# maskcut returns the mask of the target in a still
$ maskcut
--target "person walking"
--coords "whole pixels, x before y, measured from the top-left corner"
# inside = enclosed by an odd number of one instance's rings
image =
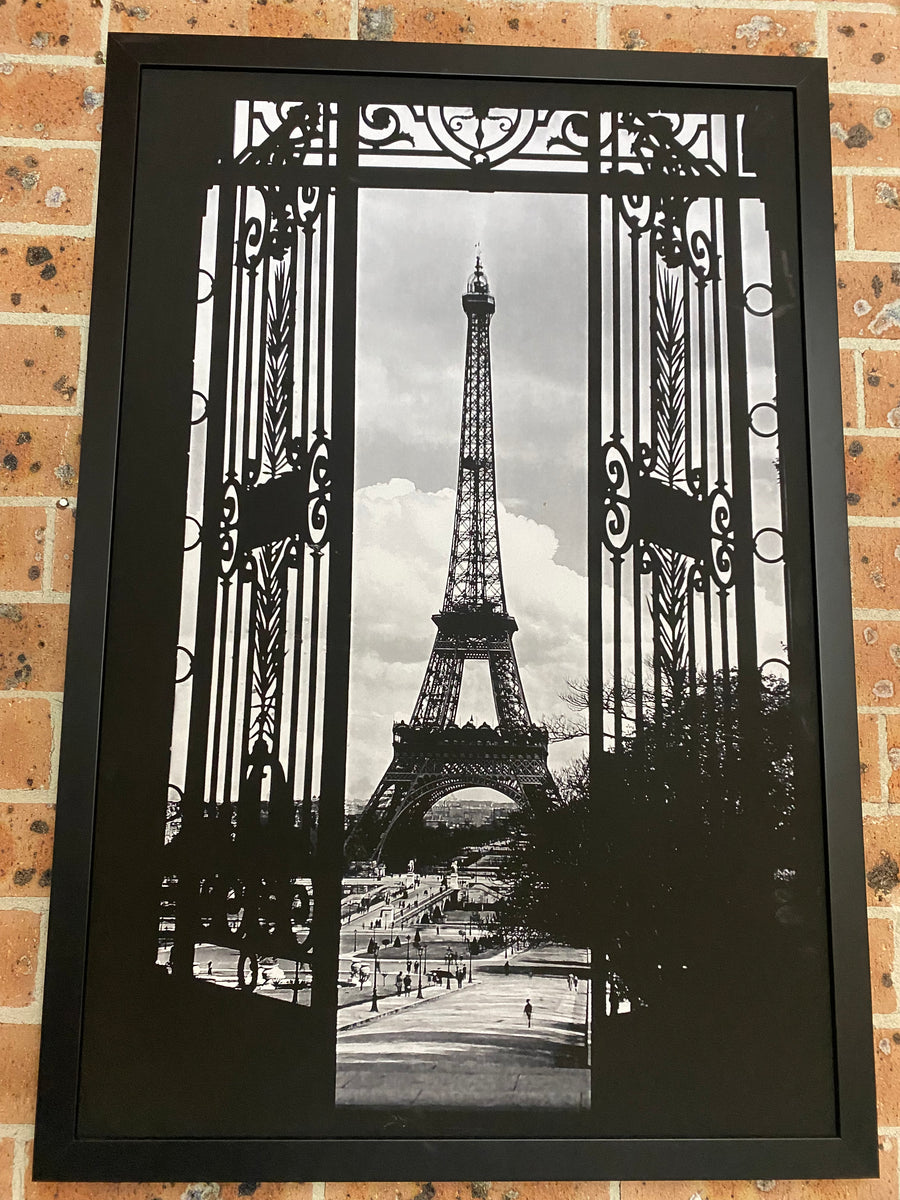
[[[405,996],[409,996],[411,993],[411,977],[408,972],[403,979]]]
[[[573,986],[576,993],[578,989],[578,976],[573,973]]]
[[[527,1023],[527,1027],[530,1029],[532,1025],[532,1016],[533,1010],[530,999],[528,997],[523,1010],[526,1017]]]
[[[573,976],[570,972],[567,975],[567,982],[568,990],[571,991],[573,990]]]
[[[396,976],[395,981],[396,994],[399,998],[402,995],[403,981],[402,975],[399,971]]]
[[[504,975],[509,977],[510,971],[510,965],[507,959],[504,964]]]

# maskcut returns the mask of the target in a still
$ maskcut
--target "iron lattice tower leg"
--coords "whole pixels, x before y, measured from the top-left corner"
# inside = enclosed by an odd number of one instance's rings
[[[531,722],[512,641],[518,626],[506,607],[498,532],[489,326],[496,307],[479,257],[461,303],[468,319],[456,504],[447,580],[441,611],[432,617],[438,630],[410,723],[394,724],[394,758],[358,820],[350,840],[351,852],[360,857],[379,854],[388,832],[400,815],[414,810],[423,813],[442,796],[469,786],[494,788],[519,801],[536,788],[548,793],[556,791],[547,766],[547,732]],[[456,722],[464,665],[471,659],[488,660],[497,726],[456,726]]]

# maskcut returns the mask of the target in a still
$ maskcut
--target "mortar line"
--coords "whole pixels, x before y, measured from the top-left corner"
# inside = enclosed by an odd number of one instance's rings
[[[54,405],[0,405],[0,415],[42,416],[47,415],[52,416],[81,415],[80,411],[74,403],[66,406]]]
[[[835,252],[836,262],[883,262],[896,263],[900,257],[900,250],[856,250],[848,249]]]
[[[827,58],[828,48],[828,37],[827,10],[824,4],[820,3],[816,5],[816,13],[814,26],[817,56]]]
[[[88,314],[68,314],[33,312],[19,313],[8,311],[10,312],[0,312],[0,324],[19,325],[64,326],[81,327],[86,328],[88,321]]]
[[[863,357],[861,351],[855,349],[850,352],[853,356],[855,384],[856,388],[857,416],[860,430],[866,428],[865,394],[864,385]]]
[[[88,238],[93,235],[93,229],[91,225],[85,224],[67,224],[31,221],[20,221],[16,222],[0,222],[0,235],[7,236],[19,235],[33,237],[69,237]]]
[[[840,348],[845,349],[858,349],[865,350],[870,349],[881,350],[900,349],[900,344],[873,337],[869,338],[859,337],[839,337]]]
[[[0,1023],[4,1024],[27,1025],[41,1025],[41,1006],[33,1001],[26,1006],[0,1006]]]
[[[868,427],[862,424],[858,428],[844,427],[844,434],[846,437],[861,436],[868,438],[896,438],[900,437],[900,428],[894,429],[881,426]]]
[[[867,95],[900,96],[900,84],[883,82],[878,84],[865,81],[830,81],[829,89],[832,94],[855,95]],[[841,12],[845,11],[841,6]]]
[[[852,176],[844,176],[845,182],[845,194],[847,214],[847,249],[850,251],[856,251],[855,238],[855,220],[853,190],[853,181]]]
[[[14,1142],[14,1151],[11,1192],[12,1200],[25,1200],[26,1174],[27,1150],[27,1139],[22,1137],[21,1133],[17,1133]]]
[[[853,609],[853,619],[861,621],[891,621],[900,620],[900,612],[896,609],[884,609],[859,607]]]
[[[46,54],[14,52],[0,54],[0,61],[17,65],[30,65],[45,66],[49,68],[72,68],[82,69],[86,67],[98,67],[95,59],[89,55]]]
[[[894,167],[873,167],[862,165],[858,166],[848,165],[832,165],[832,175],[837,176],[880,176],[900,173],[900,166]]]
[[[45,150],[67,150],[71,149],[80,150],[92,150],[99,155],[100,140],[52,138],[42,139],[33,135],[29,137],[22,137],[0,136],[0,147],[23,150],[30,148],[37,148]]]
[[[36,507],[58,502],[58,498],[54,496],[38,495],[40,496],[13,496],[0,496],[0,506],[9,507]],[[70,504],[74,503],[74,496],[64,497]]]
[[[29,591],[18,591],[10,590],[8,591],[0,591],[0,604],[17,605],[28,605],[38,603],[42,604],[67,605],[69,601],[68,593],[50,593],[45,597],[41,590]]]
[[[900,516],[894,517],[881,517],[871,516],[867,517],[857,516],[849,516],[847,520],[850,527],[872,527],[895,528],[900,527]]]
[[[52,799],[53,793],[49,787],[40,789],[8,789],[0,790],[0,804],[14,805],[39,803],[53,805],[55,801]]]
[[[883,713],[893,716],[900,715],[900,706],[894,706],[886,705],[882,706],[864,705],[857,705],[857,714],[867,715],[872,714]]]
[[[18,897],[7,896],[0,898],[0,911],[28,911],[38,913],[49,907],[49,896],[41,897],[34,896]]]
[[[596,44],[598,49],[609,49],[609,39],[610,11],[608,6],[602,3],[597,6],[597,17],[595,31]]]

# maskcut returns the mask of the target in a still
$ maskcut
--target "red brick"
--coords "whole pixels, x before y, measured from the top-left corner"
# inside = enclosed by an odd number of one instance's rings
[[[42,698],[0,698],[0,789],[30,789],[45,788],[49,785],[52,739],[50,703]]]
[[[93,239],[48,235],[0,235],[0,310],[14,312],[88,313],[93,253]]]
[[[859,351],[851,350],[840,350],[840,361],[842,406],[844,425],[848,428],[857,428],[859,423],[856,387],[856,356]]]
[[[248,30],[247,5],[238,0],[219,0],[215,3],[201,3],[196,0],[131,0],[112,0],[110,31],[149,33],[173,33],[246,34]]]
[[[0,895],[15,896],[47,896],[50,883],[55,808],[47,804],[15,803],[0,806]]]
[[[700,1200],[784,1200],[894,1200],[897,1187],[897,1145],[893,1138],[882,1138],[879,1150],[880,1179],[864,1180],[788,1180],[766,1181],[764,1192],[756,1181],[696,1181],[643,1183],[623,1181],[621,1185],[622,1200],[693,1200],[694,1195]]]
[[[845,81],[894,84],[900,76],[900,43],[896,15],[837,11],[828,14],[828,57],[830,78],[835,81]]]
[[[451,1183],[434,1181],[431,1186],[434,1190],[433,1200],[459,1200],[463,1196],[484,1196],[485,1200],[503,1200],[507,1195],[513,1200],[608,1200],[609,1184],[597,1182],[494,1182],[481,1184],[476,1188],[470,1183]],[[325,1195],[326,1200],[417,1200],[422,1194],[423,1184],[419,1182],[394,1182],[390,1183],[327,1183]]]
[[[864,818],[865,859],[868,905],[873,906],[894,906],[900,899],[900,814],[886,817]]]
[[[190,1184],[182,1183],[92,1183],[70,1182],[63,1185],[33,1181],[29,1168],[26,1173],[25,1200],[181,1200]],[[311,1200],[311,1185],[307,1183],[254,1184],[252,1200]],[[215,1185],[210,1191],[210,1200],[216,1195],[222,1200],[239,1200],[239,1183],[224,1183]],[[202,1184],[194,1184],[194,1188],[202,1188]],[[246,1189],[240,1195],[248,1195]]]
[[[89,224],[92,218],[92,197],[97,173],[98,155],[92,150],[51,150],[36,146],[22,149],[0,148],[0,214],[5,222],[22,221],[55,224]]]
[[[840,176],[833,176],[833,209],[834,215],[835,249],[840,250],[846,249],[848,245],[848,220],[847,187],[846,177]]]
[[[890,609],[900,606],[900,528],[870,527],[855,526],[850,529],[850,537],[853,602],[856,607],[872,609]]]
[[[65,604],[1,604],[0,609],[0,690],[28,690],[60,692],[63,687],[68,609]]]
[[[21,1007],[30,1004],[34,998],[34,990],[38,961],[40,930],[40,919],[37,913],[19,910],[0,910],[0,1005],[8,1007]]]
[[[72,326],[34,326],[0,325],[0,359],[4,367],[0,375],[0,405],[35,405],[73,406],[78,398],[77,388],[80,357],[81,330]]]
[[[34,1024],[0,1024],[0,1123],[31,1123],[34,1117],[40,1027]]]
[[[886,714],[885,718],[886,724],[887,742],[888,798],[891,803],[900,803],[900,717],[890,714]]]
[[[359,36],[361,40],[384,40],[573,47],[596,47],[597,9],[591,2],[567,4],[559,0],[542,3],[463,3],[459,1],[453,4],[396,6],[389,4],[359,5]]]
[[[874,427],[900,429],[900,351],[884,348],[868,349],[863,352],[863,380],[866,415],[866,425]]]
[[[44,542],[46,530],[46,511],[42,508],[29,506],[25,507],[5,507],[0,507],[0,591],[37,591],[41,589],[44,570]]]
[[[803,56],[816,54],[815,14],[784,11],[762,14],[753,9],[681,8],[668,9],[661,6],[612,7],[610,14],[609,46],[613,49],[669,51],[680,52],[733,53],[786,56]]]
[[[837,264],[839,325],[841,336],[864,338],[880,337],[889,338],[900,338],[900,265],[882,262],[842,261]]]
[[[74,415],[30,415],[0,415],[0,494],[24,496],[70,496],[75,492],[80,451],[81,417]]]
[[[854,636],[858,701],[861,705],[874,706],[882,705],[894,707],[900,704],[900,621],[854,621]]]
[[[10,2],[0,8],[0,53],[59,54],[94,55],[101,46],[100,24],[103,5],[83,0],[19,0],[14,4]]]
[[[895,249],[900,261],[900,175],[886,173],[882,176],[859,176],[852,179],[854,218],[855,244],[857,250],[874,250]]]
[[[858,735],[861,791],[861,798],[864,803],[881,803],[881,789],[879,751],[879,716],[874,714],[858,714]]]
[[[256,0],[249,7],[249,30],[252,35],[289,37],[344,38],[349,37],[351,8],[348,0],[328,0],[324,3],[313,0],[268,0],[265,5]]]
[[[63,509],[56,509],[53,557],[52,590],[57,591],[67,591],[71,588],[72,565],[75,532],[76,508],[71,505]]]
[[[0,74],[0,136],[32,139],[36,134],[41,138],[84,140],[98,140],[103,116],[102,103],[104,72],[99,68],[48,68],[35,65],[15,64],[10,74]]]
[[[900,456],[900,439],[858,435],[845,437],[845,464],[848,511],[855,516],[876,516],[895,515],[900,519],[900,472],[897,467]]]
[[[831,97],[832,159],[835,166],[900,167],[900,98],[893,96],[854,95],[833,93]]]
[[[897,1010],[896,990],[894,980],[894,928],[892,920],[871,918],[868,923],[871,984],[873,1011],[880,1014],[891,1013]]]

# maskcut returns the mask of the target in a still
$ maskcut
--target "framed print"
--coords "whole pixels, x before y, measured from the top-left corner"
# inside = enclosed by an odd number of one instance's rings
[[[877,1170],[841,448],[825,63],[814,61],[126,35],[111,37],[49,955],[35,1158],[38,1178],[745,1178],[867,1175]]]

